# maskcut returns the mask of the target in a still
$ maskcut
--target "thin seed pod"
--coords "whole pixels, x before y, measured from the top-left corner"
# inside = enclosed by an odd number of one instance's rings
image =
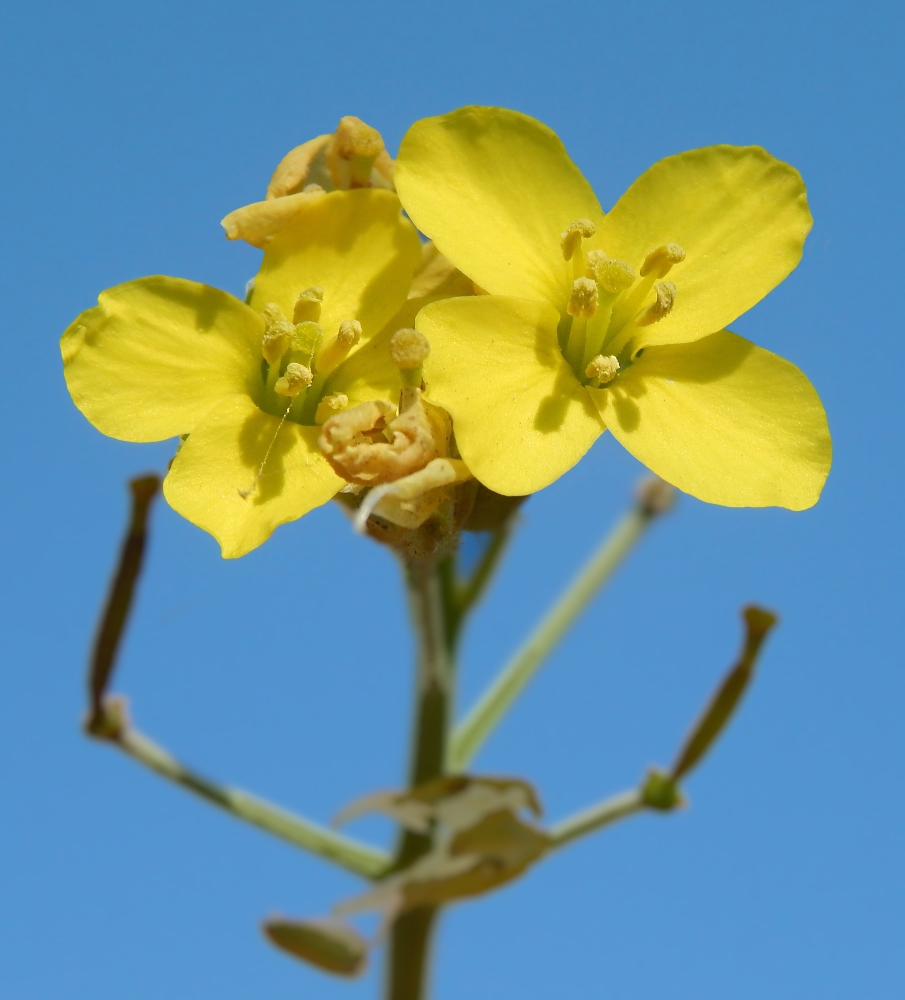
[[[147,535],[147,518],[150,505],[159,490],[161,479],[155,473],[130,480],[129,486],[132,497],[131,517],[122,545],[118,564],[96,634],[88,674],[89,713],[85,730],[94,735],[109,735],[104,701],[113,673],[121,639],[131,609],[136,581],[142,569]]]
[[[777,616],[769,611],[751,605],[744,608],[742,614],[745,623],[746,633],[739,660],[726,676],[689,734],[671,770],[670,777],[675,782],[694,768],[710,748],[736,709],[753,675],[756,661],[765,638],[777,621]]]

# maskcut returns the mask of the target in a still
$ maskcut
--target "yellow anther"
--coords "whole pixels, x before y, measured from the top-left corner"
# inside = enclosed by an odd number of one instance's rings
[[[676,287],[673,283],[667,281],[657,282],[654,288],[656,295],[656,300],[637,317],[635,321],[638,326],[648,326],[661,320],[671,311],[674,306],[677,292]]]
[[[389,350],[392,361],[401,371],[413,371],[418,369],[430,353],[430,346],[426,337],[416,329],[404,328],[395,332],[390,341]]]
[[[321,400],[317,408],[315,419],[315,423],[319,425],[347,407],[349,401],[347,395],[341,392],[337,392],[330,395]]]
[[[584,277],[574,280],[567,308],[568,314],[574,317],[592,318],[597,311],[598,297],[597,284],[591,278]]]
[[[290,347],[295,329],[292,324],[285,320],[280,320],[268,327],[265,332],[262,344],[262,355],[269,364],[273,364],[279,361]]]
[[[281,322],[287,322],[287,319],[280,307],[277,303],[270,302],[265,305],[261,312],[267,326],[269,327]]]
[[[302,290],[294,306],[293,315],[293,322],[298,323],[309,321],[317,321],[320,317],[324,292],[320,286],[313,286]]]
[[[341,323],[337,335],[337,343],[347,350],[358,343],[361,338],[362,332],[362,328],[360,322],[356,320],[346,320]]]
[[[587,276],[596,280],[601,288],[608,293],[617,294],[627,289],[634,283],[636,276],[634,269],[627,262],[614,258],[608,258],[602,250],[591,250],[587,256]]]
[[[282,377],[278,379],[273,390],[278,394],[294,398],[313,383],[313,375],[310,369],[303,365],[292,362],[287,367]]]
[[[585,373],[588,378],[592,380],[596,380],[602,384],[608,383],[613,380],[620,368],[619,360],[614,356],[608,356],[598,355],[588,364]]]
[[[575,219],[565,231],[561,233],[561,247],[563,256],[566,261],[571,260],[576,251],[581,245],[582,238],[591,238],[596,233],[596,228],[591,220],[583,219]]]
[[[686,256],[684,249],[678,243],[668,243],[660,246],[648,253],[640,269],[641,276],[646,276],[654,271],[656,278],[664,278],[673,266],[684,260]]]

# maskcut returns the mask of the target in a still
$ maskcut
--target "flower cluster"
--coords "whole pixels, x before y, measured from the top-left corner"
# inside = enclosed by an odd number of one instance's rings
[[[227,234],[264,250],[261,265],[244,302],[218,289],[180,278],[149,276],[109,289],[65,331],[61,343],[67,386],[79,410],[104,434],[133,442],[181,439],[163,488],[170,506],[219,540],[224,557],[239,557],[264,542],[276,528],[343,493],[364,521],[415,531],[432,518],[452,522],[457,490],[473,479],[498,495],[521,496],[540,490],[568,471],[607,427],[627,450],[666,481],[705,501],[731,506],[809,507],[817,501],[831,463],[831,443],[824,410],[812,385],[794,365],[725,329],[795,269],[812,222],[799,173],[758,147],[713,146],[667,157],[642,175],[607,214],[553,131],[526,115],[498,108],[469,107],[412,125],[393,163],[378,132],[355,118],[291,151],[277,167],[263,201],[239,209],[222,220]]]

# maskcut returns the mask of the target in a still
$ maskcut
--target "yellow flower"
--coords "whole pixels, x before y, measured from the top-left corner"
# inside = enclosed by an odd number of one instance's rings
[[[67,384],[76,405],[95,427],[111,437],[139,443],[187,435],[163,484],[170,506],[219,540],[224,557],[238,557],[264,542],[278,525],[295,519],[332,498],[346,483],[325,458],[316,442],[330,416],[375,399],[396,401],[404,382],[388,351],[394,315],[405,309],[413,275],[421,262],[421,246],[413,226],[401,216],[398,198],[386,190],[356,190],[317,194],[269,243],[248,305],[210,286],[172,277],[147,277],[103,291],[97,306],[79,315],[60,340]]]
[[[386,151],[381,134],[355,116],[344,116],[340,122],[335,133],[322,135],[293,148],[279,163],[268,186],[265,200],[248,205],[229,213],[222,221],[228,239],[243,239],[255,246],[263,248],[275,233],[300,213],[304,214],[308,202],[322,192],[374,187],[392,190],[394,162]]]
[[[631,453],[668,482],[706,501],[732,506],[782,506],[799,510],[815,504],[830,468],[831,444],[823,407],[808,379],[792,364],[724,329],[786,277],[798,263],[811,220],[800,174],[758,147],[713,146],[665,158],[641,176],[605,217],[594,193],[553,132],[530,117],[504,109],[471,107],[415,123],[402,142],[395,174],[397,190],[410,217],[448,259],[488,294],[438,302],[425,307],[415,323],[434,347],[424,370],[428,397],[453,415],[459,452],[477,478],[498,494],[527,494],[550,484],[576,463],[607,426]]]

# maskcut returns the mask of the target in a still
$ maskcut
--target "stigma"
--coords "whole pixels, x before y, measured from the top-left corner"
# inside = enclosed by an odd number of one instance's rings
[[[636,274],[631,265],[624,261],[608,257],[603,250],[592,250],[587,253],[587,277],[597,282],[602,289],[611,294],[617,294],[631,287],[636,278]]]
[[[402,371],[412,371],[420,368],[430,353],[430,346],[428,340],[421,332],[411,328],[403,328],[396,331],[390,340],[389,349],[391,360]]]

